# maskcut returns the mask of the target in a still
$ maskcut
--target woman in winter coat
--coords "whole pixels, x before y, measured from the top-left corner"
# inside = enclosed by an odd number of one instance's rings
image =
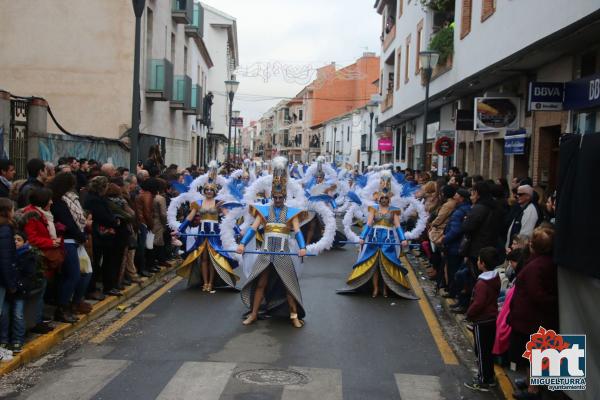
[[[552,258],[554,235],[554,229],[547,226],[537,228],[533,231],[530,243],[530,250],[531,256],[516,277],[514,293],[510,305],[510,309],[507,321],[511,327],[510,348],[512,359],[519,360],[518,356],[524,352],[526,343],[530,340],[530,335],[536,333],[540,327],[557,331],[559,322],[558,313],[558,290],[557,267]],[[529,386],[528,391],[529,395],[524,392],[520,394],[516,394],[514,398],[534,398],[530,395],[539,393],[539,387]]]
[[[36,188],[31,193],[29,198],[30,204],[22,210],[22,215],[19,222],[21,229],[26,235],[31,246],[38,249],[43,255],[44,261],[45,275],[47,279],[52,279],[59,270],[62,265],[56,265],[57,259],[57,253],[64,253],[64,249],[62,240],[57,233],[57,228],[54,223],[54,216],[50,211],[52,203],[52,190],[45,188]],[[47,284],[47,280],[44,280],[42,291],[40,295],[37,310],[35,332],[41,332],[48,331],[48,326],[43,323],[43,310],[44,304],[43,299]]]
[[[103,294],[106,295],[121,296],[121,292],[117,288],[117,280],[122,258],[122,252],[120,255],[115,251],[116,239],[116,231],[119,226],[119,220],[115,217],[110,208],[106,196],[109,183],[108,178],[103,176],[99,176],[92,179],[88,185],[88,191],[83,208],[92,214],[93,266],[93,274],[88,296],[94,299],[101,299],[103,298],[98,291],[96,284],[100,277],[102,278]]]
[[[129,248],[131,234],[130,225],[135,218],[135,212],[129,206],[123,195],[122,187],[123,183],[122,178],[116,178],[114,182],[109,184],[106,195],[108,200],[109,207],[114,216],[119,220],[119,225],[115,232],[115,246],[112,250],[118,254],[114,255],[120,260],[117,276],[117,290],[124,290],[123,275],[124,277],[124,268],[123,260],[125,253]]]
[[[158,183],[159,189],[153,201],[153,207],[154,211],[153,215],[154,221],[153,228],[153,232],[155,236],[154,240],[155,254],[159,266],[166,266],[167,256],[165,248],[165,228],[167,224],[167,205],[165,195],[167,184],[163,179],[157,179]]]
[[[48,186],[53,191],[53,202],[51,208],[55,221],[65,226],[63,236],[65,251],[65,260],[59,276],[59,289],[57,302],[58,306],[55,319],[66,322],[75,322],[77,319],[72,312],[91,313],[91,305],[83,302],[79,299],[78,303],[71,305],[76,289],[81,283],[80,263],[78,249],[85,244],[86,238],[84,232],[86,224],[86,218],[77,198],[73,198],[69,193],[74,193],[77,183],[76,178],[71,172],[59,172]]]

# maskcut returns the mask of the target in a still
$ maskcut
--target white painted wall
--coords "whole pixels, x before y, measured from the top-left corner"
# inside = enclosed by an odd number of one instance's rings
[[[455,33],[453,65],[451,70],[432,81],[429,94],[434,95],[524,48],[569,25],[600,8],[600,2],[587,0],[574,0],[567,3],[563,0],[529,0],[525,1],[497,0],[495,13],[485,21],[481,23],[481,1],[472,1],[472,10],[471,31],[464,39],[460,40],[462,1],[456,1],[455,19],[456,23]],[[381,115],[384,121],[422,101],[426,90],[420,83],[419,77],[415,75],[416,39],[416,30],[418,22],[423,18],[425,23],[422,47],[426,47],[430,40],[431,24],[431,13],[424,12],[418,1],[413,0],[409,4],[404,0],[404,13],[396,23],[396,38],[381,58],[382,64],[389,54],[402,45],[401,83],[399,90],[394,90],[394,106]],[[409,82],[404,84],[404,70],[406,61],[405,40],[410,33],[412,37],[409,59]]]

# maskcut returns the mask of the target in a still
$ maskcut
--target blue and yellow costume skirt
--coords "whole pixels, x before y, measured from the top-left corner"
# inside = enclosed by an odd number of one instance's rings
[[[218,237],[204,237],[197,241],[192,251],[188,252],[181,266],[178,270],[177,274],[188,279],[188,287],[203,284],[208,284],[208,282],[203,282],[201,271],[202,255],[207,253],[208,261],[217,272],[214,283],[214,287],[219,288],[227,287],[236,289],[236,283],[239,279],[234,270],[239,264],[225,252],[222,251],[221,244]]]
[[[386,286],[399,296],[408,299],[418,299],[413,293],[407,278],[408,271],[403,267],[401,262],[396,253],[397,246],[393,245],[366,245],[358,258],[360,259],[354,264],[353,269],[347,280],[347,285],[351,291],[355,291],[369,286],[376,271],[379,271],[379,274]],[[372,237],[368,241],[377,241],[381,242],[383,238]]]

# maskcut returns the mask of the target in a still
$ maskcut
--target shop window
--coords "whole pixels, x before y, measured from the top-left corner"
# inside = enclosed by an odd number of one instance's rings
[[[600,122],[598,112],[594,111],[587,111],[583,112],[580,112],[574,115],[573,120],[573,132],[579,134],[583,134],[594,133],[600,131]]]

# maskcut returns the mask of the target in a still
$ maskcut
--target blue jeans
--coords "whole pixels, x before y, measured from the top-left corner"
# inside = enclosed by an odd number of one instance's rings
[[[60,281],[58,297],[58,306],[65,306],[69,304],[72,298],[80,278],[80,267],[78,254],[77,250],[80,245],[73,243],[64,243],[65,251],[65,258],[60,275]]]
[[[0,343],[23,344],[25,335],[25,322],[24,315],[25,299],[12,299],[14,300],[4,302],[2,309],[2,314],[0,317]]]
[[[73,296],[73,300],[72,300],[74,304],[79,304],[83,299],[87,291],[90,281],[92,277],[92,273],[87,273],[83,274],[80,274],[79,282],[77,284]]]

